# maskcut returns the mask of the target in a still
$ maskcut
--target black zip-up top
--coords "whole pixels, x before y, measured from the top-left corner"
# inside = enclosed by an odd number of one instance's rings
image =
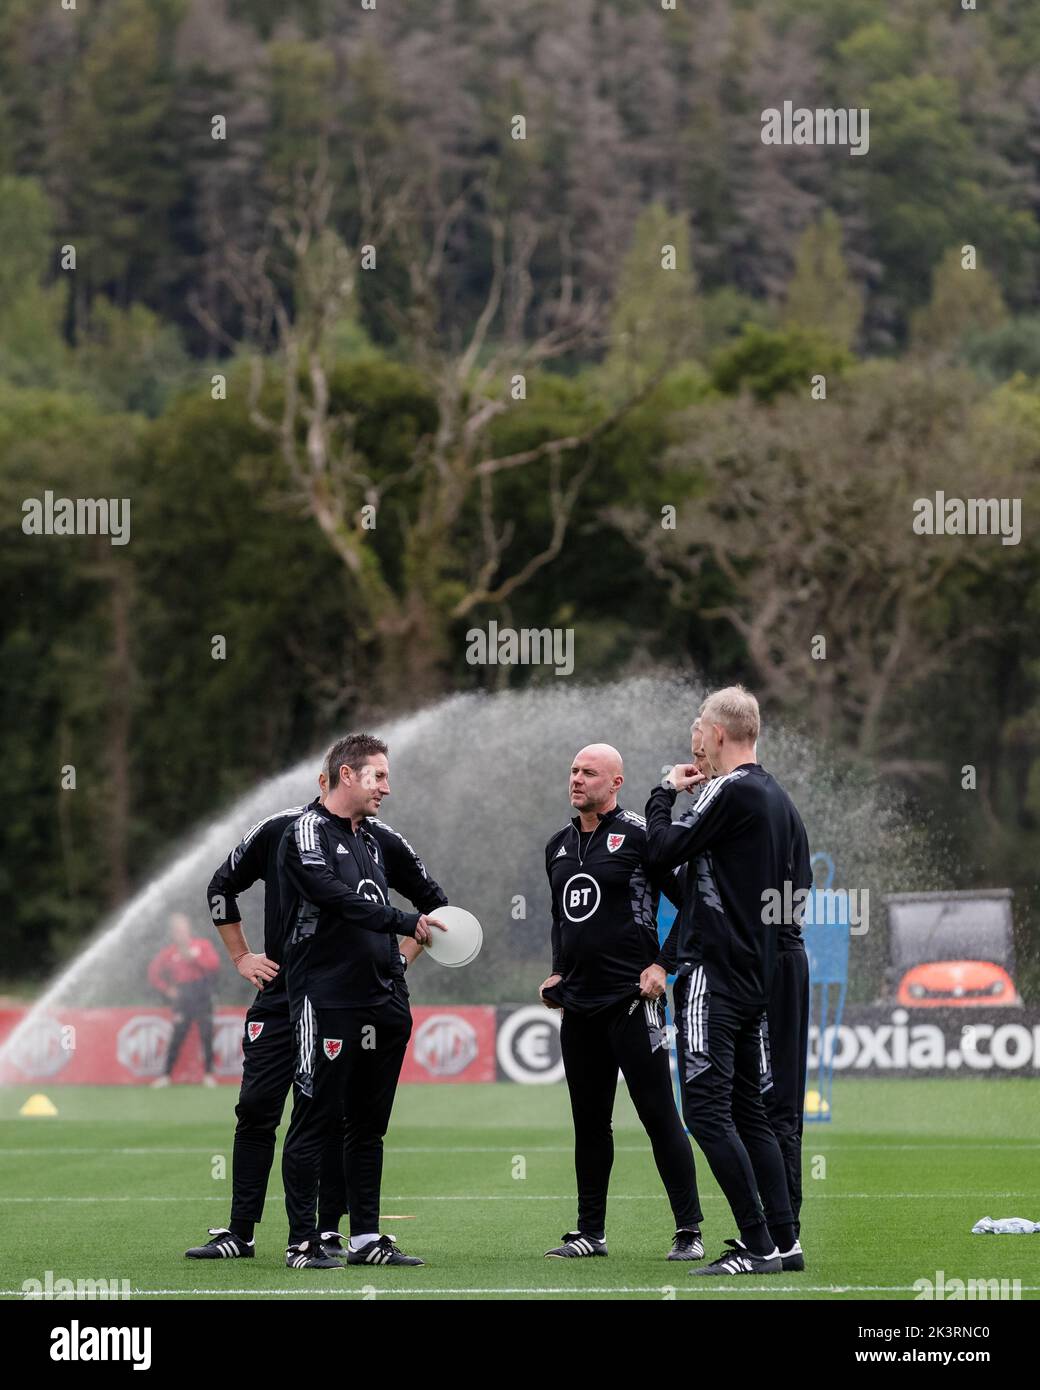
[[[704,965],[707,985],[715,993],[755,1006],[767,1005],[778,948],[799,948],[805,893],[812,883],[807,835],[799,813],[783,787],[758,763],[747,763],[703,785],[692,809],[673,825],[671,817],[676,791],[660,785],[651,792],[646,809],[649,865],[658,873],[688,863],[687,888],[677,921],[676,949],[680,974],[692,965]]]
[[[278,848],[284,831],[306,810],[321,806],[317,797],[309,806],[301,805],[283,810],[262,820],[252,827],[215,872],[207,889],[208,908],[215,926],[242,920],[237,898],[260,879],[264,881],[264,928],[263,951],[266,956],[283,967],[277,976],[258,993],[256,1002],[284,1008],[286,1000],[282,920],[277,869]]]
[[[638,994],[640,974],[649,964],[664,963],[669,943],[659,949],[656,919],[660,889],[679,906],[678,884],[673,874],[651,875],[647,865],[646,826],[642,816],[618,807],[601,814],[593,831],[583,831],[577,816],[548,841],[544,857],[552,895],[552,973],[563,977],[554,992],[566,1008],[589,1013]]]
[[[351,821],[320,806],[306,810],[283,834],[279,852],[278,871],[287,947],[290,1001],[295,1015],[305,996],[315,1006],[331,1008],[363,1006],[381,1002],[404,977],[397,936],[414,936],[419,916],[447,903],[447,898],[405,838],[376,818],[365,818],[354,832]],[[410,914],[389,904],[389,888],[401,893],[420,910]]]

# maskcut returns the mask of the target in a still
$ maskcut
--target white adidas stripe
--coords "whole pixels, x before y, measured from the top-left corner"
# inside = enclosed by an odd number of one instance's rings
[[[309,852],[313,853],[318,851],[317,831],[320,818],[311,810],[301,816],[295,825],[297,844],[301,854]]]
[[[372,824],[394,835],[413,858],[423,877],[428,879],[428,874],[424,864],[420,857],[404,836],[393,827],[375,817],[368,817],[367,820]]]
[[[298,1026],[299,1069],[301,1074],[309,1075],[313,1072],[314,1058],[314,1047],[316,1028],[316,1015],[309,997],[305,997]]]
[[[579,1236],[566,1243],[569,1247],[577,1251],[584,1256],[590,1256],[594,1254],[594,1247],[589,1239]]]
[[[700,816],[707,808],[725,785],[746,775],[745,770],[738,768],[727,774],[709,781],[705,786],[696,802],[688,814],[694,818]]]
[[[297,817],[306,810],[306,805],[291,807],[270,815],[257,822],[244,836],[240,847],[244,847],[251,841],[261,828],[274,820],[285,817]]]
[[[703,967],[697,967],[691,974],[689,992],[687,998],[687,1043],[690,1054],[704,1051],[703,1022],[701,1015],[703,999],[706,988],[706,979]]]

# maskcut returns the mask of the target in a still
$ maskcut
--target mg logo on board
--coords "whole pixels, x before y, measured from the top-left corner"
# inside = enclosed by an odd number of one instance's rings
[[[469,1022],[458,1015],[444,1013],[433,1015],[425,1020],[416,1031],[414,1042],[415,1059],[433,1076],[452,1076],[460,1074],[477,1057],[478,1041],[476,1032]]]
[[[68,1044],[66,1028],[54,1018],[45,1017],[36,1021],[15,1040],[10,1050],[10,1060],[25,1075],[33,1078],[52,1077],[66,1066],[72,1054],[72,1050]]]
[[[163,1070],[172,1029],[171,1022],[159,1015],[135,1015],[121,1028],[117,1037],[116,1054],[120,1064],[137,1076],[159,1076]]]

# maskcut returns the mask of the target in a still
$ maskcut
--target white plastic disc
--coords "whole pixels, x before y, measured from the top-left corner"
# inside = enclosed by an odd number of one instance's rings
[[[458,968],[470,964],[476,957],[481,949],[483,937],[481,925],[473,914],[462,908],[448,906],[433,909],[427,915],[443,923],[447,930],[441,931],[436,926],[432,928],[432,943],[425,948],[430,957],[439,964],[449,967]]]

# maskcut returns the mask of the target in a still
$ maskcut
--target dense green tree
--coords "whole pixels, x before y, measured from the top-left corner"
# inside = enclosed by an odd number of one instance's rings
[[[99,911],[123,899],[130,885],[127,770],[132,732],[125,715],[132,675],[120,632],[131,571],[131,545],[112,545],[108,536],[35,534],[23,531],[24,505],[34,499],[42,504],[47,489],[57,497],[122,498],[131,495],[130,465],[140,426],[132,417],[101,413],[82,396],[0,387],[0,508],[4,517],[3,588],[8,598],[0,623],[0,662],[4,670],[3,764],[6,796],[11,807],[0,885],[10,969],[46,969],[93,927]],[[63,767],[75,769],[75,788],[62,788]],[[57,855],[41,852],[44,845],[57,845]]]
[[[635,229],[633,243],[622,264],[610,320],[610,348],[605,366],[606,377],[621,394],[632,391],[695,352],[699,338],[696,278],[691,263],[688,226],[682,218],[670,216],[665,208],[654,204],[640,216]]]
[[[1020,195],[1007,188],[998,199],[988,185],[992,167],[974,141],[972,129],[960,112],[956,87],[950,78],[924,74],[892,77],[872,84],[864,96],[870,111],[871,149],[857,173],[865,185],[865,207],[871,223],[871,249],[885,269],[875,315],[897,326],[926,296],[933,269],[950,246],[970,241],[984,248],[986,263],[1001,266],[1002,275],[1020,291],[1037,238],[1035,219],[1021,204]]]
[[[989,332],[1001,326],[1007,319],[1007,311],[996,279],[984,264],[965,268],[963,253],[958,246],[947,251],[933,273],[931,302],[913,315],[911,344],[915,350],[952,355],[963,338],[969,333]]]
[[[1040,377],[1040,315],[1024,315],[990,330],[970,330],[965,334],[960,346],[960,357],[975,369],[996,381],[1006,380],[1019,372],[1031,378]]]
[[[862,316],[863,298],[861,290],[851,281],[842,252],[840,222],[833,212],[827,211],[819,222],[804,232],[796,247],[794,273],[788,286],[783,312],[783,320],[786,325],[819,332],[844,348],[851,348],[856,341]]]
[[[731,394],[747,388],[758,400],[767,402],[783,392],[800,392],[807,397],[812,389],[814,376],[821,374],[829,378],[839,375],[851,362],[850,356],[841,345],[820,333],[797,327],[781,332],[751,324],[737,342],[717,353],[712,363],[711,380],[720,392]]]
[[[644,553],[655,575],[675,577],[672,597],[681,607],[698,609],[703,621],[726,623],[738,633],[754,667],[756,684],[780,707],[805,719],[819,735],[901,775],[930,773],[952,778],[953,767],[917,728],[907,709],[939,689],[944,702],[956,695],[945,683],[961,665],[984,657],[991,631],[978,610],[1007,582],[1009,549],[995,536],[924,534],[915,525],[918,498],[931,502],[938,490],[952,497],[1031,496],[1036,487],[1035,445],[1040,398],[1026,390],[992,401],[966,372],[911,371],[893,364],[860,368],[826,401],[811,401],[807,393],[778,397],[766,411],[749,398],[696,405],[687,413],[685,439],[663,460],[661,486],[682,502],[676,527],[663,528],[633,510],[615,510],[615,521]],[[725,577],[727,593],[718,602],[704,602],[702,591],[708,561]]]
[[[1036,8],[995,0],[971,15],[921,0],[711,0],[669,11],[634,0],[562,7],[550,1],[426,0],[364,12],[351,0],[92,0],[76,9],[10,0],[0,8],[0,490],[4,506],[4,730],[0,768],[11,827],[0,860],[0,906],[10,927],[9,969],[47,968],[153,867],[184,829],[366,709],[422,704],[442,690],[538,679],[537,672],[466,664],[465,631],[488,620],[575,628],[580,674],[593,677],[654,665],[758,683],[772,710],[833,739],[837,760],[879,761],[956,840],[950,880],[1027,882],[1040,804],[1038,554],[1027,520],[1019,546],[967,548],[949,569],[939,536],[909,547],[900,522],[913,489],[1016,497],[1035,515],[1040,357],[1035,318],[1040,121]],[[69,495],[131,498],[132,542],[24,535],[21,503],[48,488]],[[798,104],[870,108],[870,153],[761,143],[761,113],[789,94]],[[821,622],[837,633],[828,662],[805,666],[803,636]],[[956,760],[978,763],[978,795],[950,797]],[[61,871],[47,874],[37,850],[56,825]],[[950,250],[971,242],[983,269],[963,273]],[[71,762],[78,789],[59,793],[54,770]],[[678,247],[678,271],[657,270],[664,243]],[[77,270],[59,269],[58,249],[76,247]],[[827,376],[827,400],[810,399],[815,375]]]

